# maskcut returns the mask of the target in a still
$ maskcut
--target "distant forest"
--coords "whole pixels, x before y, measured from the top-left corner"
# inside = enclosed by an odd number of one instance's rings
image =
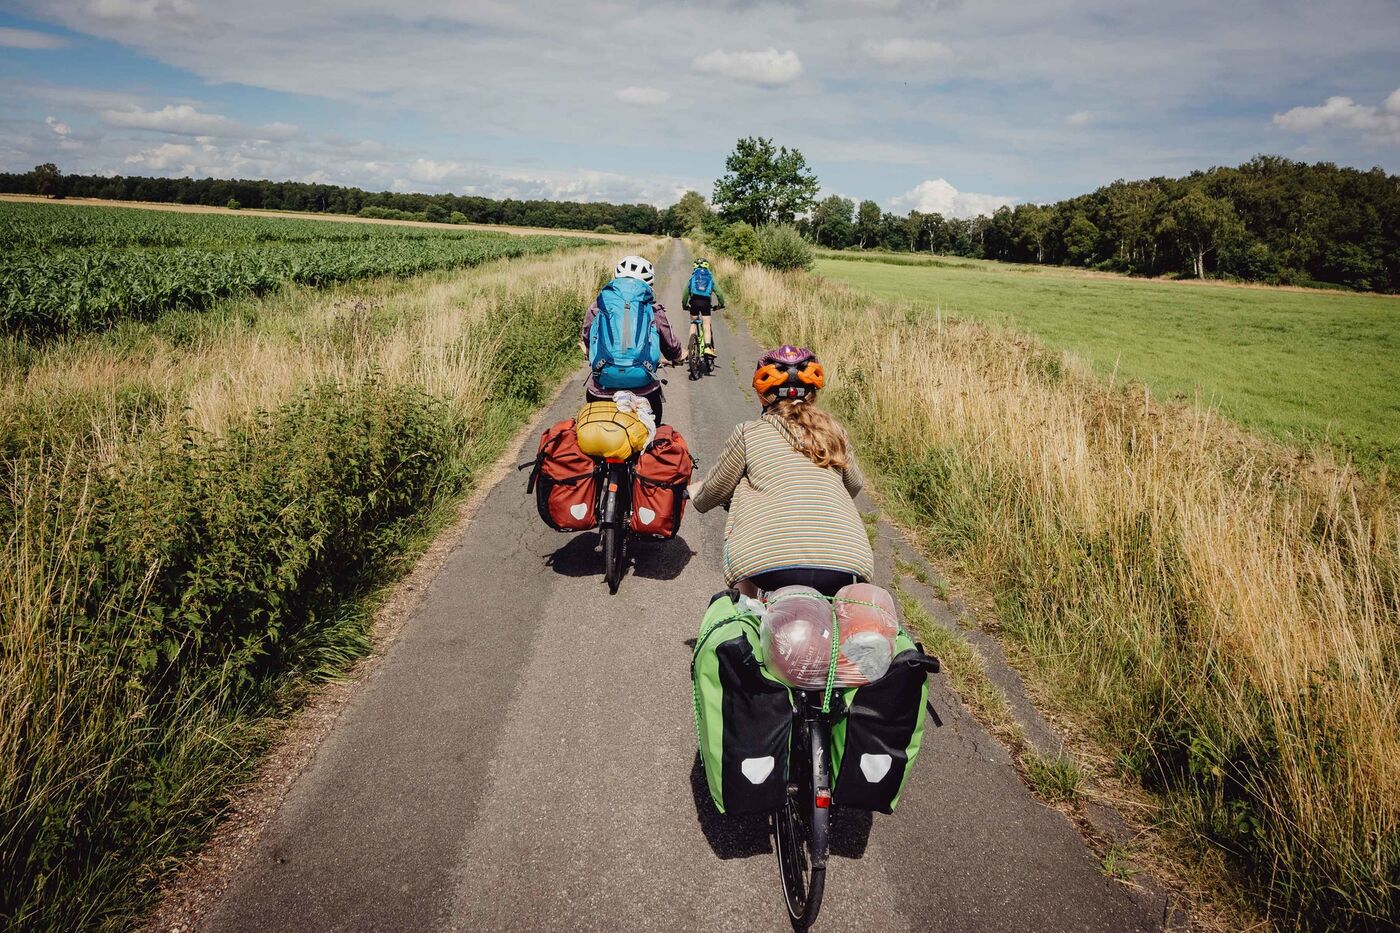
[[[1047,205],[1024,204],[967,220],[917,212],[902,216],[882,211],[875,202],[828,197],[799,225],[811,240],[827,247],[919,251],[1029,263],[1062,264],[1143,275],[1212,276],[1271,283],[1337,287],[1380,292],[1400,292],[1400,178],[1377,168],[1365,171],[1325,163],[1307,164],[1271,156],[1260,156],[1236,168],[1216,168],[1176,179],[1162,177],[1136,181],[1116,181],[1091,193]]]
[[[1142,275],[1171,275],[1400,292],[1400,178],[1377,168],[1365,171],[1324,163],[1310,164],[1261,155],[1241,166],[1196,172],[1186,177],[1113,182],[1091,193],[1046,205],[1024,204],[967,220],[911,210],[906,216],[882,210],[876,202],[827,197],[796,225],[811,241],[826,247],[917,251],[1030,263],[1062,264]],[[694,193],[664,211],[648,205],[374,192],[334,185],[273,181],[62,175],[51,164],[27,173],[0,173],[0,192],[325,212],[442,221],[680,235],[699,225],[712,230],[724,222]]]
[[[493,224],[586,230],[608,227],[619,233],[661,233],[661,212],[653,205],[502,199],[446,194],[437,195],[365,191],[354,187],[287,181],[172,178],[132,176],[65,175],[41,165],[29,173],[0,173],[0,193],[41,193],[61,197],[79,197],[295,211],[308,211],[445,222]]]

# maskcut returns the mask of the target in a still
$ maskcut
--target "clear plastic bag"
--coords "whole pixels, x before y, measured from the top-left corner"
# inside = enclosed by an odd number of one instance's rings
[[[813,690],[825,689],[833,662],[832,641],[834,628],[839,642],[835,658],[834,687],[857,687],[877,680],[886,673],[892,660],[894,639],[899,629],[893,598],[882,588],[869,584],[854,584],[843,588],[834,599],[829,599],[810,587],[798,586],[784,587],[769,595],[759,623],[764,663],[769,672],[790,686]]]

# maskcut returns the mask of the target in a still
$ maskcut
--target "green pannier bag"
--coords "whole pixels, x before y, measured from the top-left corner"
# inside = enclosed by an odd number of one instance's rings
[[[937,662],[924,654],[920,647],[901,629],[895,640],[893,660],[887,674],[870,684],[840,691],[847,714],[835,723],[832,730],[833,803],[842,807],[893,813],[915,761],[922,741],[929,672],[937,670]]]
[[[698,745],[709,791],[717,810],[731,815],[771,812],[784,805],[788,776],[793,704],[790,689],[767,672],[762,665],[758,617],[736,605],[737,593],[729,591],[714,598],[703,620],[692,658],[693,695]]]

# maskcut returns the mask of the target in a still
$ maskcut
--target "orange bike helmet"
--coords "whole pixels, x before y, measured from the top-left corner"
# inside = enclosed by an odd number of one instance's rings
[[[765,353],[758,361],[752,385],[765,405],[784,399],[803,399],[824,386],[824,369],[812,350],[789,345],[785,345]]]

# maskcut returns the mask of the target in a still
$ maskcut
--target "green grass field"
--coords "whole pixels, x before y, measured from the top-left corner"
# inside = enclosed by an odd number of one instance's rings
[[[1161,398],[1199,398],[1243,424],[1296,443],[1327,442],[1368,468],[1384,463],[1400,466],[1400,299],[1365,295],[1139,280],[1059,268],[1016,265],[960,259],[916,259],[905,254],[892,261],[839,261],[828,255],[818,261],[817,272],[884,298],[905,299],[930,310],[1029,332],[1048,345],[1086,358],[1101,374],[1142,381]]]

